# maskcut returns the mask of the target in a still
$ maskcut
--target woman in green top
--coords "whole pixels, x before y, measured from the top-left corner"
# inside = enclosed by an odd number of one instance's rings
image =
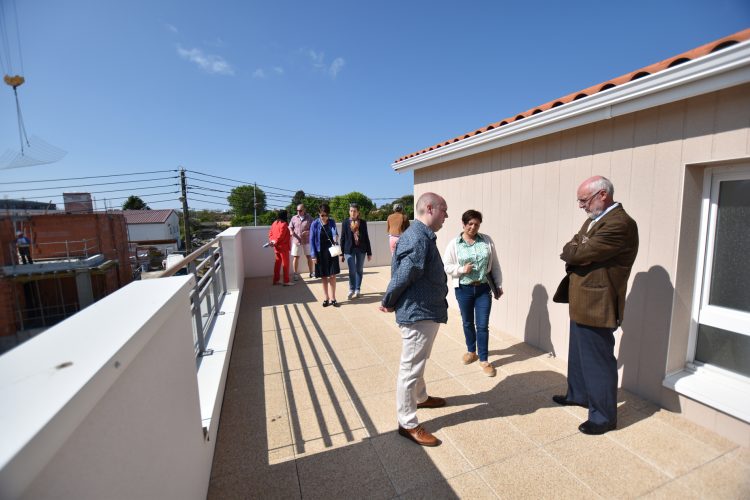
[[[467,210],[462,216],[463,230],[461,234],[449,242],[443,257],[445,271],[452,279],[456,297],[462,317],[467,350],[462,359],[464,365],[479,360],[483,372],[489,377],[495,376],[497,370],[488,362],[489,319],[491,308],[491,299],[493,295],[497,300],[502,294],[502,275],[494,243],[488,235],[478,232],[482,221],[482,214],[475,210]]]

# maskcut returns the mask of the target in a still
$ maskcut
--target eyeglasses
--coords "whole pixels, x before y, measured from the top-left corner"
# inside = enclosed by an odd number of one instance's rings
[[[303,212],[305,210],[301,209],[298,209],[295,211],[299,212]]]
[[[321,213],[320,216],[321,218],[325,217],[327,218],[328,216],[329,215],[325,213]]]
[[[604,190],[599,190],[589,196],[588,198],[584,199],[578,199],[576,200],[578,204],[584,206],[588,204],[592,199],[603,191]]]

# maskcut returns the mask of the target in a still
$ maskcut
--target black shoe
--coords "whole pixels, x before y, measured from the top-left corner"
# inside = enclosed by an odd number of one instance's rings
[[[323,301],[322,305],[323,307],[327,307],[331,304],[329,300],[328,301],[327,299]]]
[[[330,303],[335,307],[339,307],[341,305],[335,300],[334,300]]]
[[[566,395],[553,395],[552,400],[556,403],[560,405],[567,406],[578,406],[588,408],[588,406],[572,401],[568,400]]]
[[[612,430],[616,429],[616,423],[600,424],[594,424],[587,420],[578,427],[579,431],[585,434],[590,435],[600,435]]]

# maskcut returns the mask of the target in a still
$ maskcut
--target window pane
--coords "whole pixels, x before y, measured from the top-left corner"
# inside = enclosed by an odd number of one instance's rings
[[[710,289],[709,304],[749,312],[750,312],[750,253],[750,180],[722,181],[720,186],[712,271]]]
[[[750,377],[750,337],[733,332],[700,324],[698,330],[697,346],[695,360],[720,367]]]

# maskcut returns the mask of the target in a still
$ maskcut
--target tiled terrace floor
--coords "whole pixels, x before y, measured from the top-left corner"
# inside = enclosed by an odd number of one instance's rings
[[[387,268],[366,269],[362,298],[337,307],[321,308],[322,288],[319,280],[306,280],[293,287],[271,287],[268,279],[247,279],[231,360],[208,498],[586,498],[635,497],[658,498],[750,498],[750,451],[622,390],[620,397],[618,429],[603,436],[586,436],[576,431],[587,410],[551,403],[550,395],[565,392],[565,363],[499,332],[491,331],[490,359],[499,371],[495,378],[485,378],[476,364],[465,366],[459,361],[464,349],[459,313],[451,310],[449,323],[441,328],[426,373],[429,393],[447,398],[449,406],[435,410],[418,410],[421,421],[444,442],[437,448],[421,448],[396,434],[395,381],[401,343],[393,315],[379,312],[377,306],[390,274]],[[338,299],[346,298],[346,274],[340,275]]]

